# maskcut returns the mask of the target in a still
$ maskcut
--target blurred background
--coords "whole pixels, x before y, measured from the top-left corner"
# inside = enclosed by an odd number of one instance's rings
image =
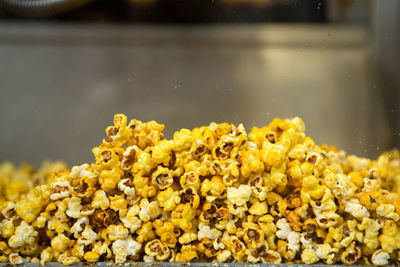
[[[129,117],[145,121],[155,120],[166,125],[165,135],[170,138],[175,130],[205,125],[212,121],[221,122],[243,123],[249,132],[253,126],[265,126],[274,118],[299,116],[305,121],[307,134],[319,144],[326,143],[344,149],[350,154],[375,157],[384,150],[400,146],[400,48],[400,1],[392,0],[179,0],[0,0],[0,161],[28,162],[38,164],[45,159],[64,159],[70,166],[94,160],[90,150],[105,138],[104,128],[112,123],[114,113],[124,113]]]

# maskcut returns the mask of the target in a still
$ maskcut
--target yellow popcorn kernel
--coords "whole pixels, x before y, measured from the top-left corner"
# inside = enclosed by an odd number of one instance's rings
[[[307,151],[307,147],[306,147],[302,144],[298,144],[294,146],[288,151],[287,155],[289,158],[290,159],[302,161],[306,158]]]
[[[351,246],[346,247],[345,251],[341,254],[340,258],[343,264],[354,264],[361,256],[361,249],[357,246],[355,242],[354,241],[349,245]]]
[[[173,179],[171,171],[167,168],[161,167],[163,166],[158,166],[157,170],[152,174],[152,179],[151,181],[154,186],[161,190],[164,190],[172,185],[173,181]]]
[[[70,196],[70,185],[69,181],[57,181],[51,185],[50,194],[51,192],[50,199],[52,200],[56,200],[68,197]]]
[[[285,188],[288,183],[287,177],[284,172],[285,172],[285,166],[283,165],[279,168],[272,168],[271,170],[270,181],[271,181],[273,185],[272,184],[271,190],[275,188],[278,190],[280,186],[281,187]],[[268,186],[270,185],[266,184],[266,179],[264,179],[264,186]],[[275,187],[276,185],[277,187],[277,188]]]
[[[81,199],[77,197],[72,197],[66,200],[68,200],[68,208],[66,212],[66,213],[68,216],[76,219],[81,217],[81,210],[82,208],[81,203]]]
[[[314,171],[314,165],[312,163],[308,162],[303,162],[303,164],[302,162],[300,166],[301,172],[302,172],[304,176],[308,176],[313,175]],[[319,175],[314,175],[317,176]]]
[[[197,209],[200,203],[200,198],[197,193],[195,189],[196,188],[190,187],[185,188],[187,189],[181,190],[180,194],[181,202],[184,204],[189,203],[192,207],[193,209]]]
[[[8,244],[10,248],[14,248],[21,247],[25,245],[32,245],[35,241],[36,237],[38,234],[34,229],[33,227],[29,225],[24,221],[22,221],[20,225],[16,227],[14,232],[12,236],[8,239]]]
[[[14,226],[11,220],[5,219],[3,219],[0,223],[0,235],[4,238],[9,238],[14,232],[15,227]]]
[[[110,208],[116,212],[120,211],[119,212],[120,216],[125,216],[125,215],[127,212],[127,201],[124,196],[124,194],[122,194],[120,195],[110,196]]]
[[[144,151],[138,150],[137,155],[137,161],[134,162],[132,167],[131,168],[131,173],[134,175],[143,175],[141,176],[149,175],[151,170],[155,167],[155,163],[151,160],[152,149],[151,147],[147,147]]]
[[[218,252],[216,258],[217,262],[224,263],[228,263],[233,261],[234,259],[231,252],[228,250],[223,250]]]
[[[379,245],[378,234],[379,236],[379,231],[381,228],[381,224],[376,220],[365,217],[364,217],[361,224],[359,226],[358,224],[358,229],[362,231],[365,231],[364,239],[364,243],[368,248],[373,249],[377,249]]]
[[[173,138],[173,149],[177,151],[189,148],[191,145],[193,141],[193,136],[192,138],[190,130],[186,129],[181,129],[181,130],[174,133]]]
[[[111,241],[117,240],[120,239],[125,239],[127,236],[128,238],[129,233],[128,229],[123,226],[124,225],[119,224],[117,225],[111,225],[107,227],[108,237]]]
[[[208,258],[210,258],[216,256],[217,252],[218,251],[213,248],[213,240],[211,240],[207,238],[203,239],[202,240],[197,246],[198,251],[202,254],[203,254]]]
[[[60,234],[55,237],[51,239],[51,247],[56,251],[61,253],[62,252],[66,251],[66,249],[74,243],[74,241],[69,239],[68,237],[63,234]]]
[[[243,261],[246,251],[246,247],[243,243],[243,242],[239,240],[236,236],[230,236],[230,238],[227,244],[228,248],[232,253],[232,254],[237,261]]]
[[[199,190],[200,186],[200,182],[199,175],[194,171],[188,171],[190,172],[186,172],[181,176],[180,180],[180,184],[183,189],[185,189],[189,187],[193,187],[196,191]]]
[[[149,185],[149,178],[138,175],[135,175],[134,180],[133,178],[133,183],[135,187],[137,194],[143,197],[143,198],[147,198],[155,196],[157,192],[156,188],[152,185]]]
[[[166,211],[172,211],[176,206],[178,204],[181,202],[181,199],[178,191],[175,191],[170,187],[165,190],[158,193],[157,195],[157,199],[159,203],[161,208],[162,208]]]
[[[255,215],[261,216],[266,214],[268,211],[268,207],[266,202],[259,202],[257,201],[250,207],[249,212],[250,214]]]
[[[358,219],[362,219],[365,217],[369,217],[370,215],[370,214],[367,209],[367,208],[358,203],[359,201],[356,199],[351,199],[350,201],[346,202],[345,203],[345,212],[349,213],[350,214],[354,217]]]
[[[127,257],[129,256],[133,256],[133,257],[137,256],[138,253],[142,246],[141,244],[135,241],[130,237],[125,239],[120,240],[116,240],[112,245],[112,251],[115,257],[115,262],[118,263],[123,263],[125,262]]]
[[[315,176],[311,175],[310,176],[304,177],[302,185],[301,196],[303,202],[308,203],[310,199],[311,198],[315,200],[316,199],[321,199],[325,193],[325,189],[324,187],[320,185],[318,180]]]
[[[301,254],[302,263],[303,262],[307,264],[312,264],[318,261],[319,259],[319,258],[316,253],[315,250],[311,249],[304,249]]]
[[[60,255],[57,260],[63,264],[66,265],[71,265],[75,263],[79,262],[79,259],[76,257],[68,255],[70,253],[64,253]]]
[[[107,127],[106,129],[106,133],[108,137],[109,138],[104,140],[105,143],[110,143],[114,145],[120,146],[126,143],[132,135],[132,132],[128,126],[127,128],[127,118],[125,115],[121,114],[116,114],[114,117],[114,126]]]
[[[123,170],[119,167],[115,167],[111,170],[104,170],[100,173],[99,180],[101,187],[104,191],[109,192],[116,188],[123,174]]]
[[[70,191],[72,195],[77,197],[84,198],[89,198],[96,190],[96,186],[97,180],[96,178],[82,177],[84,178],[79,178],[79,184],[75,186],[71,187]]]
[[[197,262],[199,258],[194,245],[183,245],[181,249],[180,253],[177,253],[175,259],[176,262]]]
[[[382,229],[382,233],[378,238],[381,244],[381,247],[385,250],[390,253],[392,252],[400,246],[400,235],[398,227],[395,221],[391,220],[385,220]]]
[[[53,249],[54,248],[48,247],[41,252],[40,257],[40,264],[43,265],[47,262],[51,262],[53,260],[55,253]]]
[[[270,207],[270,213],[274,216],[282,217],[285,213],[287,207],[287,203],[285,199],[284,199],[278,194],[274,192],[269,192],[268,191],[266,201],[267,199],[268,204]]]
[[[145,248],[145,252],[147,255],[155,257],[156,259],[160,261],[165,260],[170,256],[170,252],[169,248],[158,239],[156,239],[146,243]]]
[[[98,165],[94,167],[95,170],[100,171],[105,170],[109,170],[116,166],[120,166],[120,159],[115,150],[115,149],[109,147],[102,144],[98,147],[93,148],[92,151],[95,157],[96,165]],[[102,183],[102,179],[98,182]]]
[[[174,248],[177,242],[177,240],[176,235],[172,232],[165,232],[161,234],[160,237],[161,242],[168,246],[168,247],[173,248]]]
[[[15,210],[17,214],[17,215],[21,217],[25,222],[29,223],[33,222],[40,213],[42,209],[43,201],[42,197],[41,196],[37,196],[35,191],[30,191],[23,199],[17,202],[16,201]]]
[[[268,142],[264,142],[262,150],[260,151],[261,157],[262,160],[268,165],[273,167],[277,167],[283,164],[285,160],[285,152],[283,148],[278,145],[272,144]]]
[[[199,240],[201,240],[205,238],[212,240],[214,240],[221,236],[222,232],[218,230],[211,227],[210,226],[209,224],[201,222],[198,227],[199,229],[199,230],[197,234]]]
[[[178,240],[180,244],[188,244],[195,240],[197,240],[197,234],[192,232],[188,232],[184,233],[180,236]]]
[[[89,251],[84,254],[84,259],[89,262],[94,262],[98,261],[98,260],[100,256],[97,252]]]
[[[155,234],[153,230],[152,229],[152,223],[150,222],[145,222],[147,223],[143,223],[141,228],[137,231],[138,236],[136,240],[136,241],[140,243],[144,243],[147,241],[155,238]]]
[[[265,235],[265,236],[269,236],[274,235],[277,229],[274,223],[274,217],[270,215],[266,215],[264,216],[263,216],[258,219],[258,223],[260,227],[263,231]]]
[[[76,243],[75,244],[71,250],[70,249],[71,256],[76,257],[82,259],[84,257],[85,251],[85,245]]]
[[[243,239],[247,245],[248,248],[252,249],[256,248],[260,246],[264,240],[264,232],[260,229],[258,229],[254,227],[248,227],[250,228],[245,228],[244,231],[245,233]]]
[[[121,166],[124,171],[130,171],[133,165],[137,160],[138,158],[138,154],[140,153],[140,149],[135,145],[125,148],[127,149],[123,152],[123,156],[121,162]]]
[[[173,145],[173,141],[162,140],[157,143],[157,145],[153,147],[152,152],[152,161],[157,164],[163,164],[164,166],[168,166],[171,159],[171,152]]]
[[[362,188],[364,184],[364,183],[363,179],[359,172],[353,171],[348,174],[349,177],[351,182],[357,186],[358,188]]]

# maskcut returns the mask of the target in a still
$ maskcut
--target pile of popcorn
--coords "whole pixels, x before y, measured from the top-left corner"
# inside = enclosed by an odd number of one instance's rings
[[[94,148],[95,163],[68,168],[60,162],[46,162],[38,171],[26,164],[18,168],[9,163],[0,164],[0,262],[20,263],[25,262],[59,262],[68,265],[78,262],[111,262],[122,263],[128,261],[214,262],[363,264],[370,265],[400,264],[400,159],[398,150],[383,153],[376,161],[347,154],[333,147],[315,145],[313,140],[305,135],[305,126],[300,118],[286,119],[274,119],[266,128],[254,128],[248,135],[242,125],[212,123],[208,126],[175,132],[172,140],[165,139],[163,133],[164,126],[155,122],[127,121],[126,115],[118,114],[114,116],[114,125],[106,129],[107,137],[99,146]]]

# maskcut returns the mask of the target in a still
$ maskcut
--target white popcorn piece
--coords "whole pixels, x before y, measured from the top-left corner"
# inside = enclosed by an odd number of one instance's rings
[[[364,185],[362,191],[364,192],[368,192],[379,191],[379,190],[381,186],[381,180],[379,179],[374,179],[364,178]]]
[[[77,219],[81,217],[81,210],[82,208],[81,203],[81,199],[77,197],[71,197],[68,202],[68,209],[66,210],[66,214],[70,217]]]
[[[11,248],[15,248],[20,247],[26,245],[32,245],[35,240],[35,238],[38,234],[34,229],[34,228],[23,221],[22,221],[20,225],[16,228],[14,233],[9,239],[8,243]]]
[[[75,238],[78,238],[80,233],[83,231],[85,226],[89,224],[89,219],[86,215],[85,217],[79,218],[71,228],[71,232],[73,232]]]
[[[395,222],[399,221],[400,217],[395,211],[395,209],[394,205],[390,204],[382,204],[378,206],[376,210],[378,216],[379,216],[394,220]]]
[[[227,190],[227,198],[230,204],[235,204],[239,206],[242,206],[246,204],[246,203],[249,199],[251,195],[252,191],[251,187],[248,185],[241,185],[237,188],[233,187],[228,187]]]
[[[96,177],[96,174],[88,170],[90,166],[90,165],[86,163],[79,166],[76,166],[72,167],[70,175],[74,178],[85,177],[92,178]]]
[[[390,257],[389,253],[381,249],[374,252],[371,258],[373,264],[376,265],[387,265],[389,261]]]
[[[112,251],[115,256],[115,262],[118,263],[122,263],[126,261],[126,257],[129,256],[135,256],[141,248],[142,246],[141,244],[135,241],[130,237],[122,240],[116,240],[112,245]]]
[[[219,238],[217,237],[221,236],[221,231],[220,231],[216,229],[211,229],[209,225],[205,223],[201,223],[200,225],[199,223],[199,230],[197,235],[199,240],[206,238],[213,240]]]
[[[278,220],[276,225],[279,230],[276,233],[277,237],[281,239],[287,239],[290,232],[291,232],[291,228],[289,224],[287,222],[285,218],[282,218]]]
[[[355,199],[353,199],[345,203],[345,211],[353,216],[358,219],[361,219],[365,217],[370,217],[370,213],[368,212],[367,208],[360,204],[359,205],[359,201]]]
[[[9,260],[11,264],[22,264],[23,262],[23,260],[21,256],[20,257],[18,253],[11,253],[9,256]]]
[[[356,187],[351,181],[349,177],[343,174],[339,173],[337,175],[337,182],[334,186],[333,189],[333,193],[337,198],[342,199],[350,199],[355,193],[357,189],[357,185]]]
[[[130,183],[131,185],[131,180],[128,178],[124,179],[122,179],[118,184],[118,188],[123,192],[124,192],[125,195],[130,196],[135,196],[136,192],[134,186],[129,186]]]
[[[288,249],[296,252],[299,251],[300,247],[299,241],[300,237],[300,234],[298,232],[292,231],[287,235],[288,245]]]
[[[91,226],[90,225],[86,225],[84,230],[81,234],[81,237],[77,240],[78,244],[87,245],[93,244],[97,239],[98,238],[98,234],[92,230]]]
[[[67,181],[58,181],[54,183],[53,183],[50,189],[50,199],[54,201],[55,200],[66,198],[70,196],[70,189],[71,187],[69,182]]]

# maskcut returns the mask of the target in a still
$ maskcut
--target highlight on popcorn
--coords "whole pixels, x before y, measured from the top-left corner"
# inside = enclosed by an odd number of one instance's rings
[[[286,263],[311,264],[315,263],[375,265],[400,264],[400,156],[397,150],[385,152],[375,160],[349,155],[334,147],[315,144],[312,138],[306,136],[304,123],[300,118],[286,119],[274,119],[268,126],[260,128],[254,127],[248,134],[243,126],[224,123],[176,131],[171,140],[167,140],[162,133],[164,126],[154,121],[142,122],[134,119],[128,122],[126,115],[118,114],[114,116],[114,125],[106,128],[107,138],[92,150],[96,161],[68,169],[64,163],[46,161],[38,170],[26,164],[17,167],[8,162],[0,164],[0,262],[16,264],[27,262],[59,262],[69,265],[79,262],[219,262]]]

